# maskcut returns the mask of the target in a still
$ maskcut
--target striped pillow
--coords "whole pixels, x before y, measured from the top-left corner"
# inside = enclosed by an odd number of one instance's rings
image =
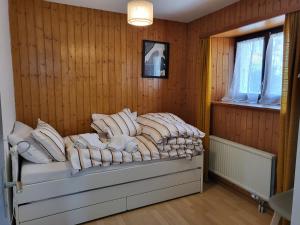
[[[66,161],[65,152],[65,146],[63,138],[60,135],[53,127],[39,119],[38,122],[37,128],[33,131],[32,130],[32,135],[37,142],[57,161]]]
[[[141,128],[139,124],[137,123],[130,110],[128,109],[124,109],[124,110],[118,113],[106,116],[103,117],[93,121],[91,125],[92,128],[96,130],[98,134],[108,133],[107,134],[109,138],[110,138],[116,135],[122,135],[135,136],[141,134]]]
[[[92,121],[94,121],[102,119],[107,116],[109,115],[105,114],[101,114],[93,113],[92,116]],[[134,120],[137,120],[137,112],[131,112],[131,114]],[[128,109],[123,109],[125,110],[129,110],[130,113],[130,110]]]

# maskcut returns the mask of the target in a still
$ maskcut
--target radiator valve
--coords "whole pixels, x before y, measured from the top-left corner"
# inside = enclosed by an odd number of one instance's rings
[[[265,211],[265,201],[263,200],[258,196],[254,194],[251,194],[251,197],[258,202],[258,210],[260,213],[264,213]]]

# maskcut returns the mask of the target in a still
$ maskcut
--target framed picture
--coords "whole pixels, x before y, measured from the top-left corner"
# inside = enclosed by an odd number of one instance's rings
[[[169,63],[169,43],[163,42],[151,41],[147,40],[143,40],[142,63],[142,77],[147,78],[162,78],[167,79],[168,77]]]

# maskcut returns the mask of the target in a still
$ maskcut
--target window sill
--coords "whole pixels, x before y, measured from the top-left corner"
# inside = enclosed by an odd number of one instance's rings
[[[280,106],[276,105],[277,106],[267,105],[259,104],[243,103],[233,102],[229,102],[213,101],[212,104],[215,105],[220,105],[232,107],[248,108],[252,109],[263,110],[274,111],[279,112],[280,110]]]

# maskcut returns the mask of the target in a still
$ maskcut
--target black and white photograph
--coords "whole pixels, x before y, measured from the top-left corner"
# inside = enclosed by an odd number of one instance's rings
[[[168,78],[169,48],[169,44],[170,43],[145,40],[143,42],[143,51],[142,68],[142,72],[143,70],[142,76],[148,78]]]

